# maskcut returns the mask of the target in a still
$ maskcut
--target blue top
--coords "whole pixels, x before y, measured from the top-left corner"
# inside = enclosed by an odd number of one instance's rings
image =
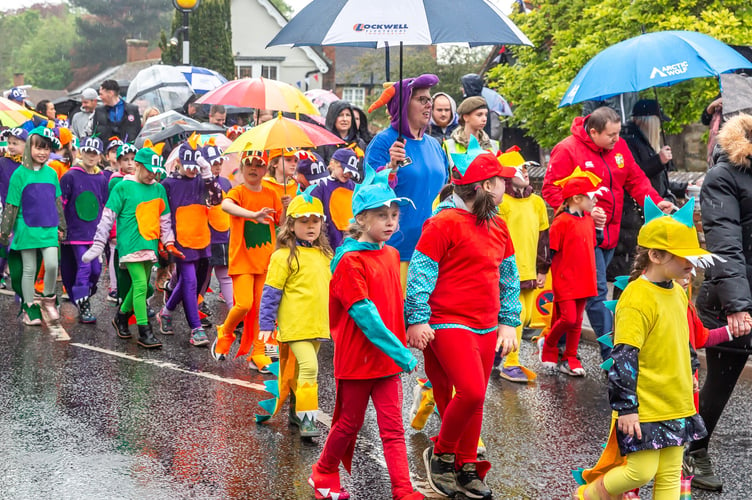
[[[415,208],[411,206],[402,206],[399,231],[394,234],[387,243],[399,251],[401,261],[409,261],[418,242],[423,224],[431,215],[433,202],[448,179],[448,161],[438,141],[425,133],[421,139],[405,139],[406,155],[412,162],[397,170],[397,183],[394,190],[398,197],[406,197],[413,201]],[[365,162],[375,169],[390,162],[389,149],[399,135],[394,128],[389,127],[374,137],[366,151]]]

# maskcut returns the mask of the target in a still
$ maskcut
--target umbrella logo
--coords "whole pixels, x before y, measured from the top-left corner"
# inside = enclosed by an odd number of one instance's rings
[[[354,32],[375,34],[378,33],[389,33],[404,32],[409,29],[407,24],[372,24],[356,23],[353,28]]]
[[[665,78],[670,75],[670,76],[674,76],[682,74],[687,72],[688,68],[688,61],[683,61],[678,63],[670,65],[664,66],[660,69],[654,66],[650,76],[651,80],[656,78],[656,76],[663,78]]]

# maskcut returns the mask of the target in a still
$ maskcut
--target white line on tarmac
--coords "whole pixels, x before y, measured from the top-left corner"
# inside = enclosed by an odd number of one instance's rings
[[[132,361],[146,364],[212,380],[239,386],[258,391],[266,391],[266,386],[235,378],[229,378],[206,372],[187,370],[173,363],[151,359],[146,359],[116,351],[81,343],[70,343],[69,345]],[[358,448],[386,470],[387,465],[382,455],[375,450],[380,449],[371,443],[364,443],[361,438]],[[410,475],[414,486],[429,498],[437,498],[426,481],[414,476],[411,471]],[[332,426],[332,417],[320,410],[316,419],[328,428]]]

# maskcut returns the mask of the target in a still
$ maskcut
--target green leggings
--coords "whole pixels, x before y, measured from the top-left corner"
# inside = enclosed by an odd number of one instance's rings
[[[128,313],[135,312],[136,320],[138,325],[148,325],[147,305],[146,301],[147,295],[147,288],[153,263],[149,261],[142,262],[129,262],[125,264],[131,280],[131,285],[120,309],[121,313]]]

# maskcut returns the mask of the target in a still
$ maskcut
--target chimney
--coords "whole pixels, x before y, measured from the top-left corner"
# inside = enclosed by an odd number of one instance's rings
[[[148,46],[149,42],[145,40],[135,39],[126,39],[127,53],[127,58],[126,63],[134,62],[146,60],[148,57]]]
[[[336,91],[336,47],[330,46],[324,46],[323,50],[325,57],[330,60],[329,69],[326,73],[322,75],[322,88],[329,90]]]
[[[25,73],[14,73],[13,76],[13,85],[14,87],[18,87],[23,86],[25,81],[24,74]]]

